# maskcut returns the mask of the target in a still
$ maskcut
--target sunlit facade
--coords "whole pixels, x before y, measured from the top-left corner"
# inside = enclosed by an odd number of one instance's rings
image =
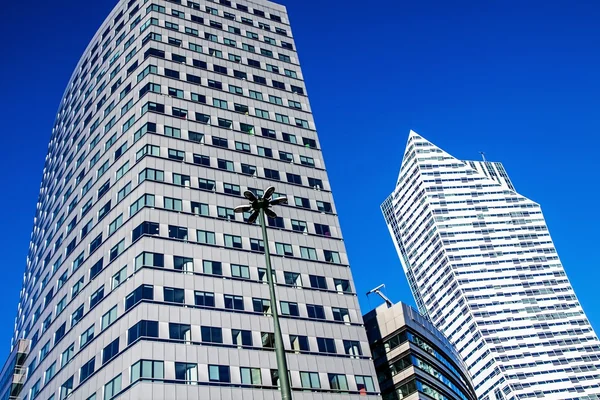
[[[279,399],[272,321],[263,251],[269,245],[273,259],[283,334],[295,399],[337,399],[353,394],[377,399],[378,386],[327,175],[285,7],[266,1],[121,0],[98,30],[77,65],[61,101],[48,150],[12,343],[21,337],[31,341],[22,398],[50,400],[137,399]],[[247,202],[241,195],[246,189],[259,193],[270,185],[289,199],[289,205],[277,207],[280,217],[268,220],[270,243],[263,243],[259,226],[246,224],[247,215],[233,213],[233,207]]]
[[[544,398],[557,400],[598,399],[600,395],[600,343],[576,297],[557,254],[539,205],[517,192],[501,164],[487,161],[460,161],[412,131],[408,141],[395,190],[382,205],[382,210],[418,307],[450,341],[458,351],[469,371],[479,400]]]

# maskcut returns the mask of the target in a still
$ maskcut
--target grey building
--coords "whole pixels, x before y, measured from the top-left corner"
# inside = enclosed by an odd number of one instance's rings
[[[10,400],[17,399],[22,390],[24,382],[26,378],[26,372],[25,363],[29,350],[29,341],[25,339],[21,339],[17,341],[3,367],[0,373],[0,400]]]
[[[477,400],[470,377],[457,352],[447,339],[425,318],[407,304],[397,303],[389,308],[384,304],[364,315],[365,324],[374,360],[383,400],[395,400],[402,399]]]
[[[355,393],[377,398],[378,388],[352,278],[286,10],[283,6],[263,1],[120,0],[94,36],[72,75],[59,107],[46,158],[13,342],[21,338],[32,340],[22,397],[31,400],[96,399],[279,398],[268,288],[265,275],[263,248],[270,245],[275,270],[283,333],[294,396],[298,399],[339,399]],[[279,218],[268,220],[270,243],[263,243],[259,226],[246,224],[247,215],[233,214],[233,207],[247,202],[241,195],[246,189],[257,193],[271,185],[291,202],[279,208]]]

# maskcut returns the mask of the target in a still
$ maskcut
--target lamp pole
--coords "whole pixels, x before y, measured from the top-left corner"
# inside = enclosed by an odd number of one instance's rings
[[[275,205],[287,203],[287,198],[282,197],[271,200],[271,197],[274,192],[274,187],[269,187],[264,193],[262,197],[258,198],[250,191],[246,191],[244,195],[251,203],[248,205],[242,205],[235,208],[235,212],[241,213],[253,210],[253,214],[248,218],[248,223],[253,224],[258,217],[261,226],[263,239],[267,279],[270,295],[271,313],[273,318],[275,349],[279,380],[282,400],[291,400],[292,398],[286,358],[279,318],[270,254],[265,214],[270,217],[274,218],[278,216],[268,207]]]

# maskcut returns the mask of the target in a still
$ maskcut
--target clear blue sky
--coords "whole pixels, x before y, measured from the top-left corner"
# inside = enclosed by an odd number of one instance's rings
[[[600,27],[600,3],[586,0],[542,1],[537,0],[431,1],[382,0],[374,3],[358,1],[285,0],[290,16],[330,178],[363,312],[380,303],[376,298],[367,299],[363,293],[383,282],[392,300],[413,301],[378,205],[393,189],[409,129],[413,129],[458,158],[479,158],[479,151],[485,151],[489,160],[503,162],[518,191],[542,204],[550,230],[570,280],[597,333],[600,329],[600,306],[596,298],[600,272],[597,253],[599,239],[598,188],[600,113]],[[8,351],[45,155],[57,106],[72,71],[91,38],[116,1],[112,0],[31,0],[25,3],[4,2],[0,34],[3,38],[0,68],[2,124],[0,140],[3,187],[0,199],[0,238],[2,278],[0,282],[0,356]]]

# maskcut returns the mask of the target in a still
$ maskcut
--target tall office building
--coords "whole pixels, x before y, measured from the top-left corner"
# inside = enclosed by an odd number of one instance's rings
[[[13,339],[31,339],[22,398],[62,399],[275,399],[279,398],[272,322],[263,251],[269,245],[273,256],[284,341],[295,399],[337,399],[350,393],[376,399],[378,390],[352,278],[285,7],[261,0],[250,1],[120,0],[95,35],[76,68],[61,101],[48,150]],[[263,243],[259,226],[247,224],[232,208],[248,202],[240,195],[247,189],[257,193],[271,185],[291,203],[278,209],[280,217],[269,220],[270,243]]]
[[[567,278],[551,239],[539,205],[517,192],[500,163],[458,160],[415,133],[411,131],[395,189],[381,207],[418,306],[457,349],[470,373],[479,399],[598,399],[600,395],[600,344]]]

